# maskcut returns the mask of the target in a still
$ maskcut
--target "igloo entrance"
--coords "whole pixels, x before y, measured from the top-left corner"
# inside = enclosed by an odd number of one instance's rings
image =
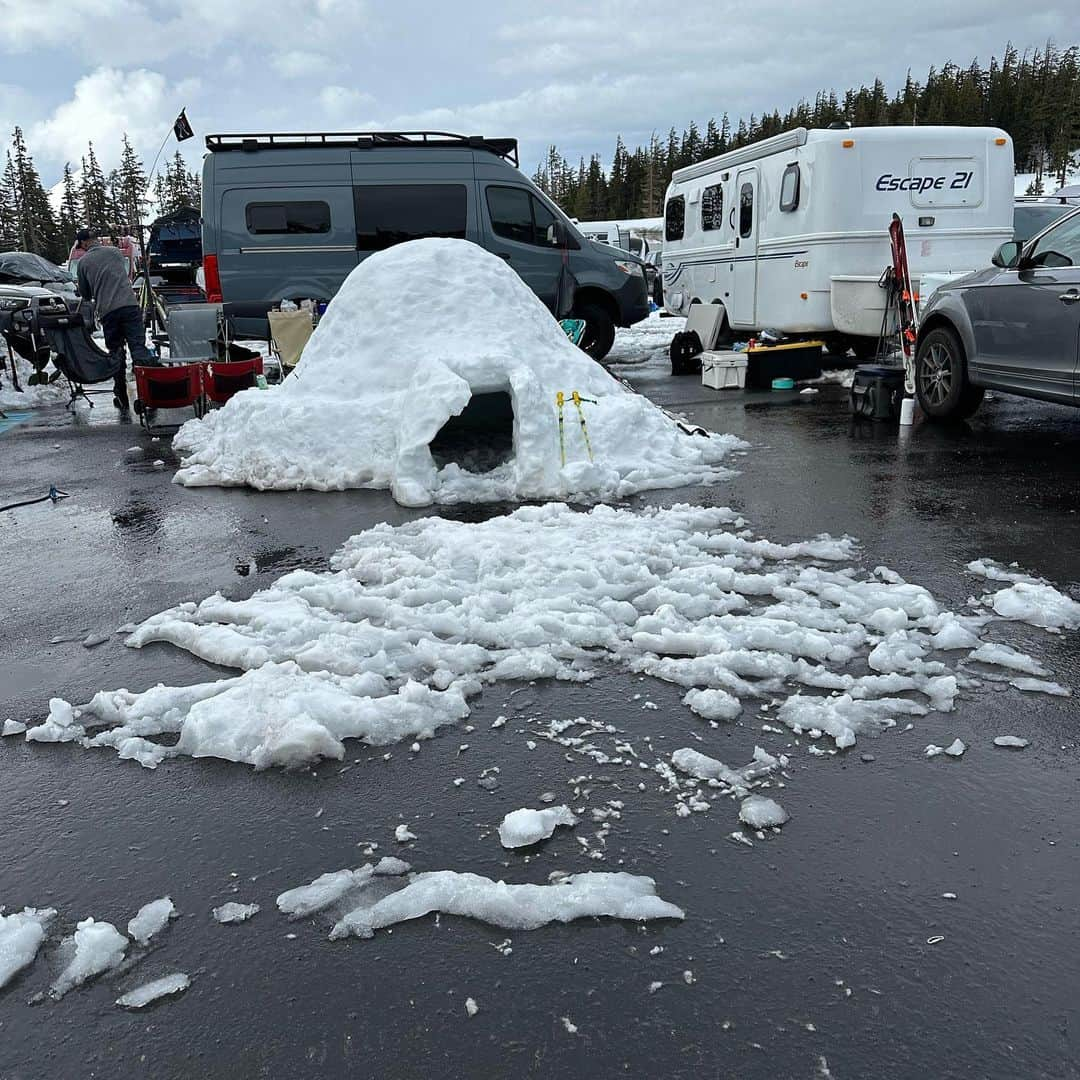
[[[486,473],[511,460],[514,454],[514,416],[513,401],[507,389],[492,392],[474,393],[460,414],[449,419],[430,442],[430,452],[438,470],[452,463],[471,473]]]

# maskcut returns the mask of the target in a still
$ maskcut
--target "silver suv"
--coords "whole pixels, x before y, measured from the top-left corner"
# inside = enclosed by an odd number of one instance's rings
[[[915,365],[916,392],[923,413],[933,420],[961,419],[975,413],[987,388],[1065,404],[1080,405],[1080,209],[1076,209],[1023,244],[1014,241],[1002,245],[994,255],[992,267],[942,286],[932,294],[921,315]]]

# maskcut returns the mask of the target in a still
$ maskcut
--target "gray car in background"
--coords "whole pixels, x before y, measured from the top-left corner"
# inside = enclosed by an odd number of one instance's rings
[[[587,324],[581,347],[598,360],[611,349],[616,327],[634,324],[649,315],[643,262],[634,254],[585,239],[563,213],[517,167],[517,141],[431,132],[210,135],[203,169],[202,214],[203,267],[208,301],[223,302],[237,336],[267,337],[267,311],[282,300],[329,300],[359,261],[394,244],[425,237],[469,239],[506,261],[555,315],[581,318]],[[454,291],[459,283],[448,279],[446,289]]]
[[[933,293],[921,314],[915,365],[916,391],[922,411],[932,420],[961,419],[975,413],[987,388],[1064,404],[1079,405],[1078,368],[1080,364],[1080,209],[1075,209],[1023,245],[1014,241],[1000,246],[991,267],[942,286]]]

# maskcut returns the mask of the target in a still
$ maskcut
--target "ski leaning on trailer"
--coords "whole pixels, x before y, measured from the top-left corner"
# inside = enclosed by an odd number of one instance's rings
[[[895,212],[889,227],[892,261],[893,291],[896,313],[896,330],[904,359],[905,377],[905,393],[910,396],[915,393],[914,364],[914,351],[918,330],[918,299],[912,286],[909,269],[902,220]]]

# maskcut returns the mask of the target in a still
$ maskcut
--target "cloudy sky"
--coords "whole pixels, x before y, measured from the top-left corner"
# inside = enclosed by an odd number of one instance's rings
[[[711,0],[664,3],[659,0],[548,0],[544,3],[392,0],[0,0],[0,132],[22,124],[45,184],[53,184],[67,159],[76,166],[91,138],[106,169],[116,164],[121,131],[127,131],[144,158],[151,160],[180,106],[185,105],[197,135],[227,131],[405,129],[424,128],[519,137],[528,172],[553,141],[571,158],[599,150],[607,161],[618,132],[632,145],[668,128],[727,112],[733,117],[791,104],[816,90],[884,79],[891,92],[910,67],[917,78],[946,61],[987,60],[1010,40],[1021,49],[1053,39],[1065,46],[1080,38],[1077,1],[954,0],[881,5],[862,0],[758,0],[753,4]],[[183,145],[192,165],[202,156],[201,137]]]

